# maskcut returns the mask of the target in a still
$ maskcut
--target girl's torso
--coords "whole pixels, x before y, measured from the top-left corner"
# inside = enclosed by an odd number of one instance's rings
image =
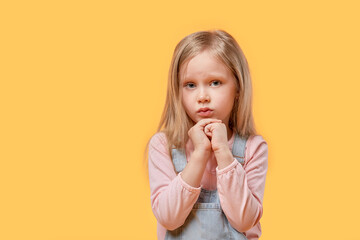
[[[214,155],[212,155],[207,164],[202,181],[202,188],[198,199],[186,220],[182,226],[172,231],[167,231],[165,238],[167,240],[184,239],[189,240],[194,239],[240,239],[244,240],[247,239],[244,234],[237,231],[231,226],[224,213],[221,207],[219,196],[216,187],[216,171],[217,163]],[[238,161],[242,164],[244,164],[244,156],[246,141],[238,136],[233,135],[229,141],[234,156],[237,156]],[[188,160],[190,160],[190,155],[173,148],[172,155],[174,165],[177,172],[181,172],[184,168]],[[192,152],[191,146],[187,146],[190,150]]]

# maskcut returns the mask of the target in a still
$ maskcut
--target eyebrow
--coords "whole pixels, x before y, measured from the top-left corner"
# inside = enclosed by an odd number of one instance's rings
[[[224,75],[211,74],[207,76],[206,75],[206,79],[224,79],[227,77]],[[184,77],[186,78],[182,78],[181,81],[195,80],[193,79],[195,78],[189,77]]]

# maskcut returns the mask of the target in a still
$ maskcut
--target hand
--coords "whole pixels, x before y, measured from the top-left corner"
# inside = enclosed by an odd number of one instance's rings
[[[220,150],[224,148],[228,148],[227,129],[225,124],[221,122],[214,122],[216,123],[211,123],[205,126],[204,131],[207,136],[211,138],[211,145],[212,149],[215,153]]]
[[[205,133],[204,128],[208,125],[214,123],[221,123],[221,120],[215,119],[203,119],[199,121],[188,131],[188,135],[192,142],[194,146],[194,151],[196,150],[211,152],[212,147],[211,143],[209,139]]]

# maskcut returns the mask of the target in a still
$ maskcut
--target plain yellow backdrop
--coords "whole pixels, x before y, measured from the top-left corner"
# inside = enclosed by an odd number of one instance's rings
[[[156,220],[151,211],[149,186],[143,156],[145,145],[157,128],[164,104],[168,70],[175,45],[185,36],[198,30],[224,29],[236,38],[248,59],[253,79],[254,112],[257,129],[267,142],[269,149],[269,165],[264,200],[264,212],[261,221],[263,231],[262,240],[293,239],[360,239],[359,226],[360,206],[359,186],[360,180],[359,133],[360,76],[359,71],[360,42],[359,25],[359,2],[354,0],[332,1],[287,1],[283,0],[263,1],[183,1],[1,1],[0,6],[0,207],[0,239],[75,240],[156,239]]]

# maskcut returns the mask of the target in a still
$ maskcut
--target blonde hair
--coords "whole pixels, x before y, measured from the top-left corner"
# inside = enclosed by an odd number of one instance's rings
[[[224,63],[229,68],[236,78],[236,82],[238,98],[236,97],[229,121],[229,127],[241,136],[248,137],[256,134],[252,111],[252,89],[251,78],[247,61],[243,52],[234,38],[228,33],[222,30],[212,30],[210,31],[198,31],[187,36],[180,41],[175,48],[172,59],[168,75],[168,81],[166,101],[160,122],[157,131],[165,133],[168,144],[169,153],[171,153],[171,148],[184,148],[188,138],[188,132],[192,125],[192,121],[186,113],[182,104],[180,92],[179,71],[182,65],[203,51],[208,51]]]

